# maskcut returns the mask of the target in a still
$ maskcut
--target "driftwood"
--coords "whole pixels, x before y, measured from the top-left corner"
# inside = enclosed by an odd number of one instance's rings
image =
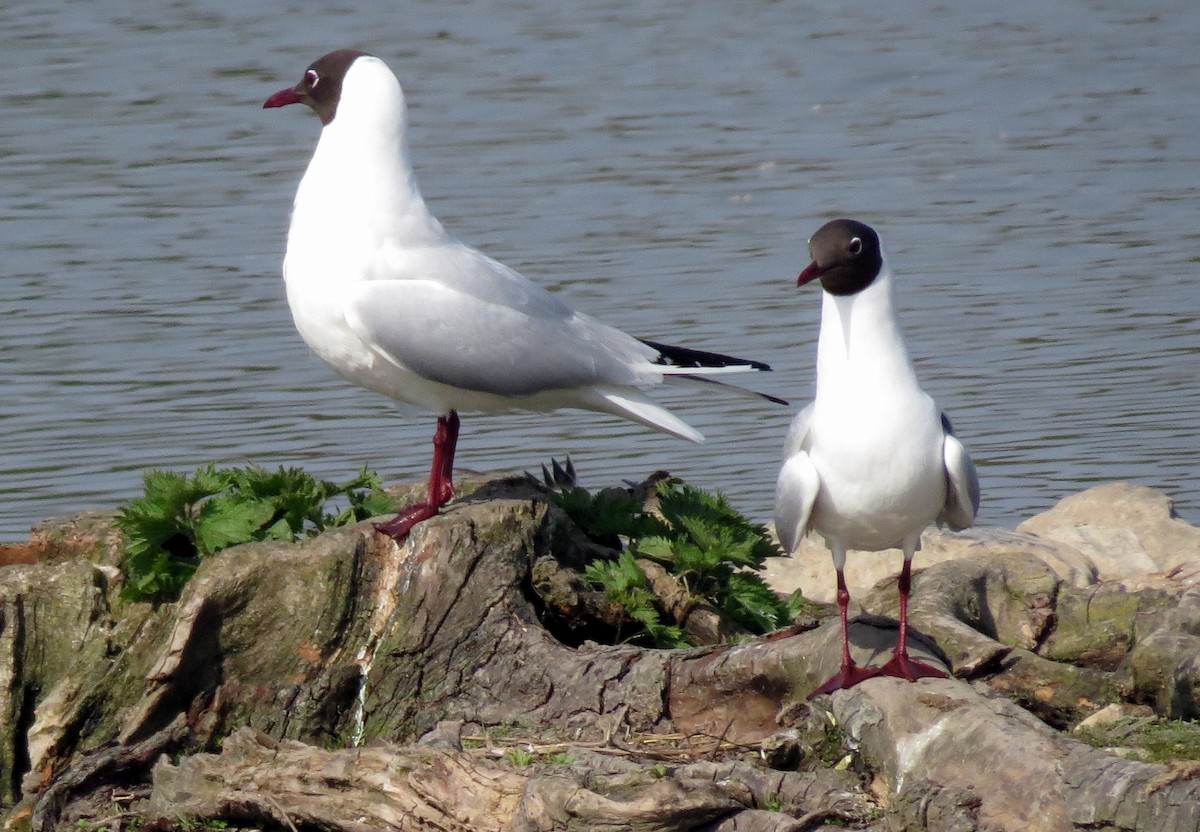
[[[6,829],[78,829],[77,823],[194,829],[197,819],[284,829],[616,829],[806,830],[830,821],[855,828],[887,830],[1200,830],[1200,783],[1194,766],[1123,759],[1056,730],[1112,701],[1147,702],[1164,716],[1195,716],[1197,590],[1164,583],[1127,588],[1068,589],[1036,564],[1009,557],[945,562],[916,577],[911,621],[931,639],[913,645],[926,661],[941,662],[959,678],[908,683],[878,678],[810,705],[803,698],[839,661],[836,622],[690,650],[659,650],[591,642],[585,634],[603,629],[604,605],[574,573],[592,544],[526,480],[496,482],[419,527],[401,548],[364,525],[329,532],[302,544],[240,546],[206,560],[177,603],[155,606],[117,601],[116,543],[102,518],[42,530],[39,563],[0,569],[0,805],[7,807]],[[896,631],[886,608],[895,591],[880,586],[852,631],[862,661],[890,649]],[[1082,616],[1089,625],[1076,633],[1063,625]],[[1099,608],[1112,609],[1101,627],[1092,621]]]

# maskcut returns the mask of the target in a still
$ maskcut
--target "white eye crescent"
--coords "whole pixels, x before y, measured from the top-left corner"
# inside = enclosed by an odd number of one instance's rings
[[[853,255],[858,255],[862,250],[862,240],[858,237],[854,237],[849,241],[848,250]]]
[[[320,79],[318,74],[314,70],[310,69],[305,74],[306,80],[310,89],[316,89]]]

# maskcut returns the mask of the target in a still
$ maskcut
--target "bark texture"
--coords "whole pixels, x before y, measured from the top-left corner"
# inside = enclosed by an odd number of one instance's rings
[[[1195,763],[1126,760],[1058,730],[1112,702],[1142,702],[1162,716],[1195,717],[1200,587],[1170,577],[1076,587],[1035,557],[1006,551],[936,564],[917,576],[913,593],[914,655],[946,667],[958,678],[910,683],[878,678],[808,705],[804,697],[838,666],[839,630],[834,620],[728,644],[673,651],[597,644],[587,636],[611,626],[612,611],[578,573],[596,548],[526,479],[493,482],[416,529],[403,547],[377,536],[368,524],[336,530],[300,544],[239,546],[205,560],[177,603],[156,605],[119,602],[118,545],[104,519],[91,517],[40,529],[28,546],[38,557],[0,569],[0,798],[6,829],[128,828],[195,829],[202,822],[287,829],[606,829],[807,830],[830,822],[872,830],[1145,830],[1200,831],[1200,786]],[[869,610],[852,628],[860,661],[878,659],[894,642],[894,587],[884,582],[864,603]],[[695,629],[720,638],[723,628],[708,620]]]

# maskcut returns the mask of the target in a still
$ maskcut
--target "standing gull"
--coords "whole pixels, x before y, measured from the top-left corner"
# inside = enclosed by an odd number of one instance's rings
[[[944,672],[907,656],[907,610],[911,581],[911,562],[923,530],[934,521],[959,531],[973,524],[979,505],[979,484],[971,459],[931,397],[920,388],[897,321],[893,276],[876,232],[861,222],[840,218],[824,225],[808,242],[813,262],[798,276],[798,286],[819,278],[824,291],[818,347],[815,400],[798,413],[789,430],[776,492],[775,521],[780,544],[791,554],[809,529],[823,535],[836,567],[842,634],[841,670],[812,693],[809,698],[853,686],[878,674],[903,678],[946,677]],[[899,636],[891,660],[881,667],[858,667],[850,656],[847,614],[849,595],[843,573],[847,550],[879,551],[899,547],[905,557],[899,580],[900,606]]]
[[[376,528],[398,540],[435,513],[453,496],[452,475],[460,411],[494,412],[575,408],[606,412],[697,443],[703,435],[644,396],[642,391],[671,378],[719,383],[712,375],[770,369],[762,363],[637,339],[577,312],[518,273],[449,236],[423,203],[408,156],[404,98],[398,79],[380,59],[354,50],[337,50],[310,64],[299,83],[269,97],[265,109],[301,103],[313,109],[322,123],[321,136],[295,196],[283,269],[288,300],[298,332],[312,349],[348,381],[439,415],[427,499]]]

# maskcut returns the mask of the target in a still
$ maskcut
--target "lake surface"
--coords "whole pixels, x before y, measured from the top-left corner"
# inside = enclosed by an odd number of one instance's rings
[[[0,122],[0,540],[23,539],[30,524],[52,515],[113,507],[139,492],[143,468],[190,470],[206,464],[302,465],[328,478],[348,478],[365,462],[393,482],[426,476],[434,420],[347,385],[309,353],[292,328],[279,273],[291,200],[320,128],[303,108],[262,111],[266,96],[297,81],[309,62],[334,47],[357,46],[385,58],[401,78],[410,104],[414,161],[427,199],[450,231],[561,294],[570,304],[640,336],[765,359],[777,370],[745,381],[800,405],[811,396],[820,299],[815,287],[795,288],[809,235],[832,216],[857,216],[881,231],[898,275],[903,320],[922,380],[952,417],[982,473],[982,524],[1009,526],[1094,483],[1128,478],[1169,492],[1185,519],[1200,520],[1200,156],[1200,3],[1014,0],[1001,4],[926,2],[668,2],[656,0],[311,4],[274,1],[142,4],[110,0],[56,4],[17,0],[0,7],[3,118]],[[662,468],[725,493],[754,518],[769,517],[781,441],[794,409],[682,389],[658,397],[710,438],[698,447],[593,413],[465,417],[458,461],[464,470],[534,469],[551,455],[573,457],[584,485],[599,487]]]

